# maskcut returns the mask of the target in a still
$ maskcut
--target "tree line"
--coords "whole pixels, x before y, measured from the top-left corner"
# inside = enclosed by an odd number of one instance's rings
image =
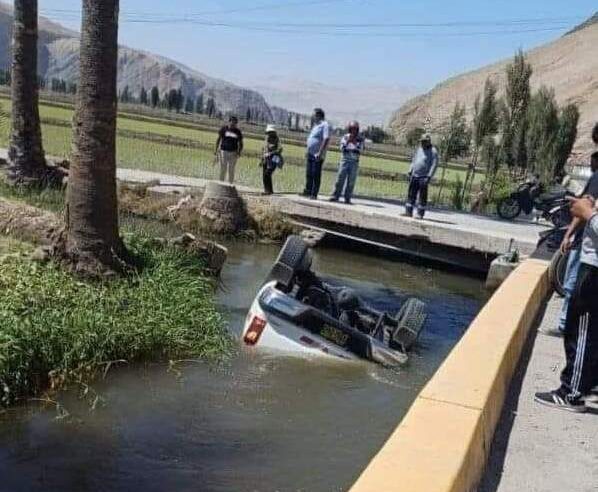
[[[443,165],[440,186],[442,191],[447,161],[464,156],[470,160],[465,180],[461,185],[461,204],[472,189],[475,178],[481,166],[485,166],[486,174],[482,189],[487,201],[491,201],[501,177],[518,178],[530,173],[537,175],[544,184],[549,184],[562,178],[565,173],[565,167],[576,140],[580,114],[577,105],[573,103],[560,107],[556,100],[554,90],[544,86],[533,92],[529,83],[534,70],[523,52],[519,51],[505,69],[506,84],[503,97],[498,97],[498,83],[489,76],[473,106],[473,117],[471,123],[466,120],[466,106],[457,101],[447,122],[439,131],[439,151]],[[415,145],[426,129],[419,127],[409,131],[406,136],[406,143],[411,146]]]

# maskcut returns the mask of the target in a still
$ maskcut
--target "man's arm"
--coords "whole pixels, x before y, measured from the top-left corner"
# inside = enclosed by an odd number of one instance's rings
[[[578,217],[574,217],[569,226],[568,227],[560,247],[562,253],[564,253],[571,248],[572,243],[572,239],[576,233],[579,228],[583,225],[583,220]]]
[[[321,157],[326,151],[330,142],[330,130],[328,125],[325,125],[323,131],[323,140],[319,150],[315,157],[318,159],[322,158]]]
[[[432,164],[430,170],[428,174],[428,181],[432,180],[436,172],[438,165],[439,160],[437,152],[433,152]]]

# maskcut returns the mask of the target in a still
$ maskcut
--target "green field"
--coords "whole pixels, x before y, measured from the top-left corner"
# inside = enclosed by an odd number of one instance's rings
[[[119,166],[151,171],[210,179],[216,179],[218,172],[211,149],[216,140],[216,127],[212,130],[193,128],[193,124],[180,125],[164,119],[120,116],[118,122],[118,131],[148,134],[146,140],[119,134],[117,142],[117,155]],[[43,123],[44,146],[48,154],[67,158],[71,147],[71,131],[69,127],[73,114],[72,108],[42,104],[39,108]],[[375,178],[362,175],[357,183],[357,193],[362,195],[386,197],[403,197],[406,192],[406,183],[380,177]],[[275,190],[281,192],[301,192],[304,181],[304,169],[299,166],[288,165],[275,175]],[[261,188],[261,171],[256,157],[244,156],[238,161],[237,182],[249,186]],[[364,156],[360,165],[366,174],[366,168],[379,172],[393,174],[406,174],[409,164],[395,160]],[[285,145],[286,158],[299,163],[304,157],[304,148],[297,145]],[[336,175],[332,172],[323,172],[322,193],[329,193],[333,186]],[[255,138],[246,138],[245,149],[252,154],[261,151],[262,141]],[[206,148],[193,148],[177,142],[155,141],[159,137],[170,137],[189,140]],[[446,173],[448,183],[464,178],[464,171],[448,169]],[[328,166],[334,166],[341,156],[338,151],[330,151],[327,160]],[[8,142],[8,128],[0,128],[0,145],[6,146]],[[440,201],[447,202],[451,190],[447,190]],[[1,105],[8,110],[11,103],[4,99]],[[433,190],[431,197],[436,196]]]

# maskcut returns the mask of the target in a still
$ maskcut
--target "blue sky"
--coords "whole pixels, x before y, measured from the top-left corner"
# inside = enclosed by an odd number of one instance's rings
[[[478,0],[410,1],[386,0],[331,0],[327,2],[314,0],[260,0],[252,2],[241,0],[221,0],[150,2],[146,0],[121,0],[120,43],[170,57],[208,74],[245,84],[276,74],[338,85],[387,84],[427,88],[448,77],[511,55],[519,46],[527,49],[555,38],[596,11],[596,0],[495,0],[491,2]],[[42,13],[77,30],[80,24],[76,13],[80,8],[81,0],[39,0]],[[331,32],[331,24],[375,24],[367,28],[342,28],[343,35],[324,35],[310,32]],[[242,24],[244,28],[206,25],[180,22],[180,18],[189,15],[203,23]],[[125,20],[164,19],[164,15],[176,21],[167,23],[129,22]],[[420,25],[451,23],[462,23],[450,27]],[[378,26],[389,23],[402,25],[389,28]],[[307,27],[312,24],[328,24],[321,27]],[[463,36],[464,31],[479,34]],[[284,32],[269,32],[274,28]],[[387,37],[398,33],[402,37]],[[512,21],[525,21],[516,25]],[[408,27],[403,24],[420,24]],[[258,9],[268,5],[275,7]]]

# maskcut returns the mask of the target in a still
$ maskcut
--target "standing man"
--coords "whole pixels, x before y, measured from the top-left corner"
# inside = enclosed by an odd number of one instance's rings
[[[417,204],[418,219],[423,219],[426,211],[428,196],[428,186],[434,175],[438,166],[438,150],[432,145],[431,136],[427,133],[421,136],[421,144],[418,148],[414,156],[408,173],[409,179],[409,188],[406,209],[404,216],[409,217],[413,217],[413,211]]]
[[[561,374],[561,386],[556,390],[544,393],[536,393],[535,400],[542,404],[573,412],[586,412],[586,407],[584,399],[590,395],[596,383],[596,371],[598,367],[598,290],[598,213],[593,199],[588,197],[573,200],[571,210],[574,217],[583,221],[586,225],[581,250],[580,266],[576,285],[568,307],[564,341],[566,360],[566,365]]]
[[[236,163],[242,152],[243,148],[243,136],[238,127],[238,118],[235,116],[230,116],[229,123],[221,128],[219,132],[216,144],[215,154],[220,163],[220,181],[225,181],[228,173],[228,180],[230,184],[234,183]]]
[[[557,336],[564,334],[565,330],[568,309],[571,297],[575,289],[580,266],[581,248],[581,243],[585,225],[582,219],[575,217],[572,221],[567,230],[560,248],[563,253],[569,252],[569,256],[566,269],[564,285],[565,295],[557,330],[553,328],[542,332],[548,335]],[[598,199],[598,151],[591,156],[590,163],[592,174],[580,197],[590,197],[594,200]]]
[[[325,159],[328,146],[330,142],[330,126],[325,120],[325,112],[320,108],[315,108],[313,115],[313,120],[314,124],[307,140],[306,186],[303,195],[308,197],[313,200],[316,200],[319,192],[321,180],[322,168]]]
[[[344,188],[344,193],[345,203],[350,205],[357,177],[360,157],[364,149],[364,139],[359,135],[360,127],[358,121],[351,121],[348,126],[348,132],[342,139],[340,144],[341,158],[338,175],[333,195],[330,199],[331,202],[338,202]]]

